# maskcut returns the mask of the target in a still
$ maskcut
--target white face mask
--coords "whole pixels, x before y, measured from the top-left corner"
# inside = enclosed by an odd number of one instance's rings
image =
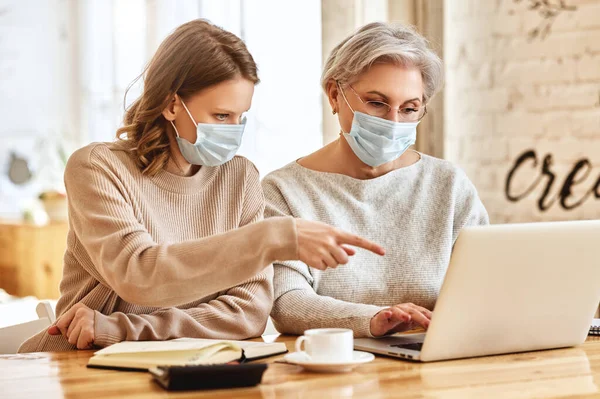
[[[206,166],[212,167],[221,165],[227,162],[233,158],[241,145],[243,135],[246,123],[246,117],[242,120],[241,124],[210,124],[196,123],[190,112],[182,100],[182,103],[190,118],[197,128],[197,138],[195,143],[191,143],[185,139],[181,138],[173,122],[171,123],[177,135],[176,139],[180,150],[183,156],[190,164]]]
[[[410,146],[415,144],[417,132],[416,128],[420,121],[414,122],[396,122],[373,116],[353,110],[346,98],[343,89],[341,92],[348,106],[354,115],[351,129],[349,133],[344,132],[344,136],[355,154],[362,162],[372,167],[376,167],[399,158]]]

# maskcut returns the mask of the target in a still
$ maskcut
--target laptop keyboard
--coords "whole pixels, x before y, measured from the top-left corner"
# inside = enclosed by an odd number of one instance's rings
[[[389,345],[392,347],[412,350],[419,351],[422,349],[423,343],[421,342],[418,342],[414,343],[407,343],[403,344]]]

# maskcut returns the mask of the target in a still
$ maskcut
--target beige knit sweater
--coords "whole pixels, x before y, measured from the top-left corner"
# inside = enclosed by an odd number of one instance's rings
[[[58,317],[79,301],[95,310],[95,345],[102,347],[124,340],[162,340],[184,337],[243,339],[260,335],[265,327],[272,304],[273,295],[271,262],[296,259],[297,239],[294,220],[290,217],[263,221],[264,201],[256,168],[246,158],[238,157],[219,167],[203,167],[193,177],[180,177],[164,171],[153,177],[143,175],[122,143],[96,144],[78,150],[69,161],[64,175],[69,201],[69,230],[57,311]],[[43,331],[23,343],[19,352],[75,350],[63,336],[51,336]]]

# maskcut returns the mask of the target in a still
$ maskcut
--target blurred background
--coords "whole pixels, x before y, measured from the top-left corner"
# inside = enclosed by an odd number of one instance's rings
[[[263,176],[337,138],[339,128],[323,96],[319,83],[322,64],[333,46],[359,26],[372,21],[400,22],[415,25],[432,43],[445,62],[446,86],[429,106],[429,114],[420,125],[417,150],[455,162],[463,168],[476,185],[493,223],[600,218],[600,0],[107,0],[0,0],[0,245],[0,288],[13,295],[57,298],[67,228],[62,177],[65,162],[72,151],[93,141],[113,141],[125,108],[142,89],[135,85],[125,100],[123,95],[128,84],[139,74],[164,37],[177,26],[194,18],[206,18],[243,38],[259,65],[261,82],[255,94],[241,153],[253,161]]]

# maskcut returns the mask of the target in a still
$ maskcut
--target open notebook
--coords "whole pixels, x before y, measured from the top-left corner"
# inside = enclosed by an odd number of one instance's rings
[[[132,370],[146,370],[153,367],[162,366],[183,366],[217,364],[223,364],[239,360],[253,360],[287,352],[286,344],[282,343],[267,343],[244,341],[231,341],[183,338],[169,341],[128,341],[115,344],[96,352],[88,361],[88,367],[97,368],[123,369]]]

